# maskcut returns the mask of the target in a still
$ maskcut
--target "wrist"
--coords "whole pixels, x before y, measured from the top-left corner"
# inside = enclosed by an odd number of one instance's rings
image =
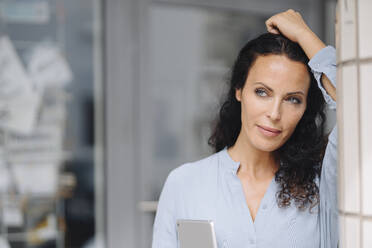
[[[307,30],[305,30],[300,34],[298,42],[310,60],[318,51],[319,51],[326,46],[319,38],[314,32],[309,29]]]
[[[297,32],[298,34],[298,43],[300,43],[307,39],[313,39],[313,35],[314,35],[313,31],[309,28],[308,27],[304,27],[302,28]]]

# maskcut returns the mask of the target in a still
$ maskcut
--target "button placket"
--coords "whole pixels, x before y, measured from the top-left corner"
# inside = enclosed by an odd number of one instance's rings
[[[223,240],[223,248],[229,248],[227,240]]]
[[[252,238],[250,239],[249,240],[250,245],[255,245],[256,244],[256,240]]]

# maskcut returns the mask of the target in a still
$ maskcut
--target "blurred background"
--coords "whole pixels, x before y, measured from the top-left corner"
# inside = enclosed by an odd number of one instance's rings
[[[0,0],[0,248],[17,247],[127,247],[145,248],[151,246],[152,229],[158,198],[169,171],[183,163],[198,160],[213,153],[206,143],[211,131],[211,123],[216,116],[232,65],[241,47],[249,40],[266,31],[264,22],[272,15],[290,8],[300,12],[313,31],[327,44],[335,46],[335,26],[336,0],[105,0]],[[329,127],[335,122],[335,113],[329,111]]]

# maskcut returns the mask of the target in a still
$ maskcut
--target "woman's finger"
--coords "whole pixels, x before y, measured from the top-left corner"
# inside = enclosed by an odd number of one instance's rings
[[[272,17],[268,19],[265,23],[266,27],[268,31],[268,32],[276,34],[279,34],[280,33],[274,21],[274,18]]]
[[[300,13],[292,9],[274,15],[265,21],[268,32],[276,34],[281,34],[285,36],[289,39],[295,42],[299,41],[299,37],[303,32],[307,32],[308,28],[302,17]]]
[[[278,31],[279,30],[273,27],[269,26],[270,27],[267,27],[268,32],[276,34],[280,34],[280,32]]]

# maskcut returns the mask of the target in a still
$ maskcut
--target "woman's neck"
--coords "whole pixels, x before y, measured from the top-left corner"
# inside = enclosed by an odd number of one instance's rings
[[[233,146],[228,149],[228,153],[234,161],[240,162],[240,166],[238,172],[254,179],[265,179],[268,177],[272,177],[278,169],[279,167],[273,152],[269,152],[260,150],[256,148],[250,143],[248,139],[243,139],[242,134],[240,134],[237,140]]]

